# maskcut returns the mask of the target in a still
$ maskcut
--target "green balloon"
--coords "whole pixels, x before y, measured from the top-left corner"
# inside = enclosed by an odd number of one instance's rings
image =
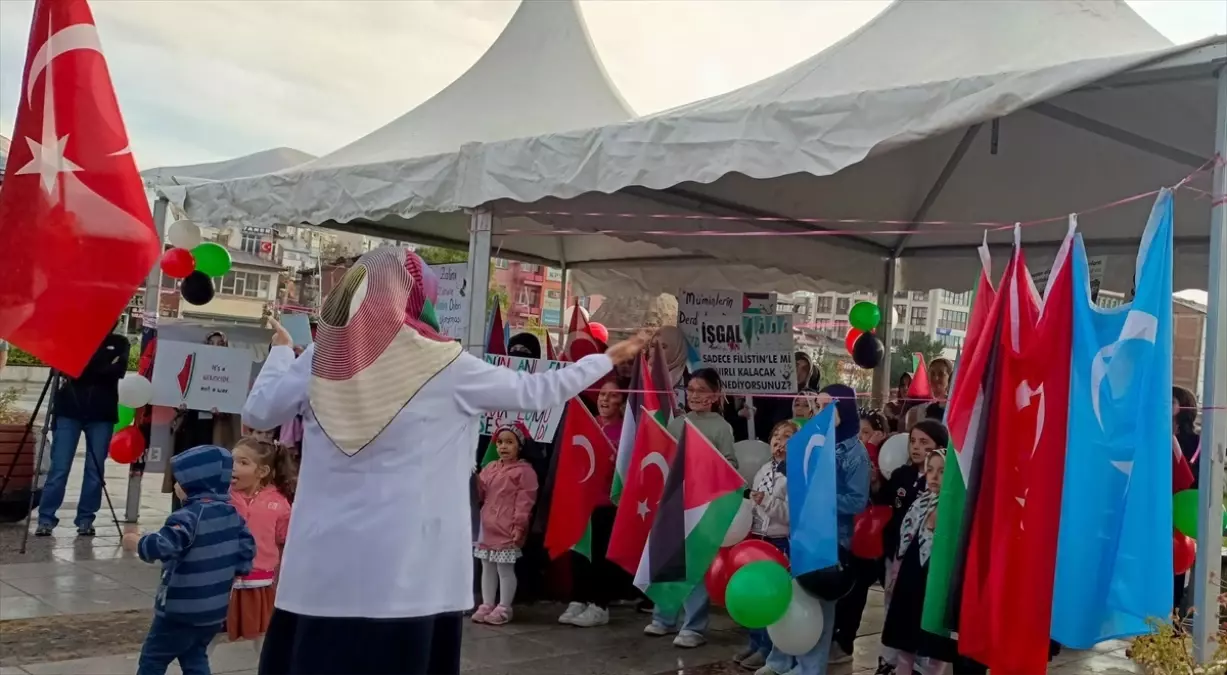
[[[869,332],[875,329],[879,324],[881,320],[881,312],[877,305],[871,302],[863,301],[855,304],[852,308],[849,314],[849,323],[855,328],[863,332]]]
[[[136,411],[132,408],[120,405],[118,407],[118,420],[114,427],[114,431],[117,432],[133,424]]]
[[[192,254],[195,260],[195,269],[210,277],[222,277],[230,270],[232,263],[230,254],[226,248],[213,242],[205,242],[192,249]]]
[[[748,628],[764,628],[776,622],[783,616],[792,600],[792,582],[789,572],[776,561],[761,560],[747,564],[733,574],[726,588],[725,604],[731,618],[739,624]]]
[[[1173,519],[1176,530],[1190,538],[1197,539],[1198,516],[1200,508],[1199,503],[1199,491],[1195,489],[1190,489],[1173,494]],[[1227,530],[1227,510],[1222,517],[1222,529]]]

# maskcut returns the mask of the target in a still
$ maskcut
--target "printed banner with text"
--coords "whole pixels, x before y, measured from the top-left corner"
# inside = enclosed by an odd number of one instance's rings
[[[519,421],[528,429],[534,441],[541,442],[552,442],[559,422],[565,410],[565,404],[545,411],[528,412],[524,411],[499,411],[483,415],[479,430],[480,435],[489,435],[499,427]],[[565,362],[488,354],[484,357],[488,363],[527,373],[547,372],[571,365]]]
[[[245,350],[169,340],[159,340],[152,378],[153,392],[152,404],[173,407],[183,405],[192,410],[207,411],[215,408],[221,413],[241,413],[246,400],[251,379],[252,361],[250,352]]]
[[[699,359],[703,367],[710,367],[719,371],[725,392],[740,395],[750,395],[787,393],[795,391],[795,366],[791,315],[742,314],[721,316],[708,314],[698,318],[699,348]]]
[[[463,340],[466,336],[468,325],[468,314],[469,302],[467,282],[467,262],[430,265],[438,279],[438,297],[435,306],[435,311],[441,334],[456,340]]]

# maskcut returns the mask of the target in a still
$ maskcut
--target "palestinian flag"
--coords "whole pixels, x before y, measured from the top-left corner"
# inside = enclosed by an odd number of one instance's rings
[[[932,547],[922,620],[923,630],[942,636],[958,630],[957,618],[967,543],[966,534],[975,500],[987,431],[987,418],[992,406],[989,399],[995,388],[993,381],[995,350],[998,339],[1000,309],[999,298],[992,285],[989,253],[986,242],[980,249],[982,268],[974,295],[967,333],[948,404],[945,422],[950,432],[950,443],[937,514],[937,526]]]
[[[556,558],[572,548],[591,560],[591,513],[607,496],[604,488],[609,482],[613,468],[614,449],[593,416],[578,398],[573,398],[568,403],[553,481],[553,490],[545,536],[545,545],[551,558]]]
[[[486,346],[486,354],[503,355],[507,355],[507,333],[499,304],[495,303],[491,311],[488,336]]]
[[[634,575],[638,567],[676,452],[677,442],[662,424],[646,410],[640,410],[642,420],[632,443],[634,450],[628,462],[629,468],[621,500],[618,505],[606,555],[608,559]],[[628,409],[627,419],[631,416]]]
[[[679,441],[650,532],[637,569],[634,583],[666,613],[676,613],[696,586],[703,581],[741,504],[744,479],[689,420]]]
[[[632,456],[634,452],[638,428],[641,423],[643,409],[663,426],[669,423],[675,405],[670,381],[669,370],[665,362],[662,349],[653,349],[650,356],[644,355],[640,357],[632,375],[629,394],[617,451],[616,468],[611,488],[611,500],[615,505],[619,504],[630,469]]]

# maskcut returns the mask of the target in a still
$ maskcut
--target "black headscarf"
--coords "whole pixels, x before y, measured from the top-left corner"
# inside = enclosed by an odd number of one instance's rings
[[[528,332],[522,332],[512,336],[508,341],[508,355],[536,359],[541,359],[541,343],[537,336]]]
[[[859,434],[859,412],[855,392],[851,387],[841,384],[830,384],[820,391],[829,395],[833,398],[839,414],[839,422],[836,428],[836,442],[842,442]]]

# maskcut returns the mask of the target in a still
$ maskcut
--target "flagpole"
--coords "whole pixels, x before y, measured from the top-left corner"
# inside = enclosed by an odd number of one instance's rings
[[[1227,85],[1227,66],[1221,66],[1217,74],[1217,117],[1215,150],[1218,162],[1213,175],[1209,263],[1205,371],[1201,445],[1203,449],[1199,469],[1199,501],[1198,546],[1193,575],[1195,608],[1193,633],[1195,656],[1199,663],[1207,664],[1214,658],[1219,621],[1218,596],[1221,592],[1221,558],[1224,456],[1227,445],[1227,354],[1227,262],[1227,181]]]
[[[468,338],[463,344],[464,348],[475,356],[483,357],[486,349],[487,311],[491,253],[490,249],[492,225],[492,215],[488,208],[479,208],[471,211],[470,224],[470,243],[468,259],[468,277],[471,289],[469,307]]]

